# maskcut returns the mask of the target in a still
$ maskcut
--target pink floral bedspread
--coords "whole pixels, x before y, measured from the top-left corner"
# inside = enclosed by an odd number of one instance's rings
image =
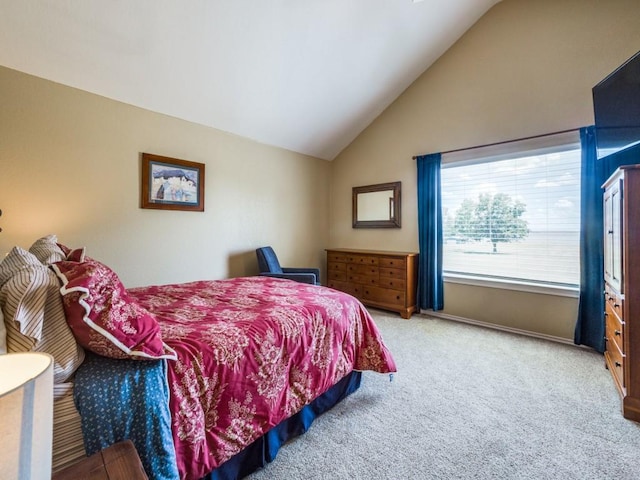
[[[327,288],[267,277],[247,277],[224,280],[137,288],[128,290],[141,304],[156,316],[161,326],[164,341],[177,352],[178,360],[169,362],[168,374],[173,434],[181,479],[199,479],[240,451],[278,423],[294,414],[353,370],[370,370],[382,373],[396,372],[395,363],[370,315],[358,300],[346,294]]]

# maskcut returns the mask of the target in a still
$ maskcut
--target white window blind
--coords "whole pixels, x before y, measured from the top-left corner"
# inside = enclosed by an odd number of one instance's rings
[[[442,193],[444,240],[443,263],[446,274],[559,286],[575,286],[579,284],[580,178],[581,154],[576,135],[538,139],[534,142],[510,143],[505,146],[469,150],[461,153],[443,155],[442,178]]]

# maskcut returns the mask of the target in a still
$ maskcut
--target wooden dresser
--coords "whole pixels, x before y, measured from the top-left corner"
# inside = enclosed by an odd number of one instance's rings
[[[341,249],[327,249],[327,264],[328,286],[355,296],[365,305],[382,309],[399,312],[402,318],[409,319],[413,312],[417,311],[416,300],[418,257],[418,253],[385,251]]]
[[[605,325],[605,338],[606,344],[605,361],[622,398],[622,410],[624,417],[636,421],[640,421],[640,216],[631,212],[630,205],[640,205],[640,164],[620,168],[604,183],[604,229]]]

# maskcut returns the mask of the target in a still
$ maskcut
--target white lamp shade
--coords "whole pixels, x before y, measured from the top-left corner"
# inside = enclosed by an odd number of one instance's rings
[[[2,448],[0,448],[0,478],[8,480],[50,480],[52,460],[53,370],[53,358],[49,355],[41,353],[13,353],[0,356],[0,436]]]

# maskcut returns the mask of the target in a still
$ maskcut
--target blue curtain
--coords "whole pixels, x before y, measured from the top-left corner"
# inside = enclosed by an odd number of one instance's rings
[[[638,163],[640,156],[640,146],[631,147],[600,159],[596,156],[596,128],[592,126],[580,128],[582,154],[581,199],[580,278],[580,297],[578,315],[574,336],[574,343],[589,346],[600,352],[604,351],[605,346],[604,337],[605,333],[604,312],[604,269],[603,265],[604,245],[603,207],[602,200],[603,192],[602,185],[619,166]]]
[[[581,221],[580,244],[580,294],[578,316],[574,336],[574,343],[590,346],[600,352],[604,351],[604,337],[605,333],[604,314],[603,243],[603,216],[602,191],[601,187],[607,177],[606,162],[597,160],[596,152],[595,127],[581,127],[580,132],[582,156],[581,175]]]
[[[444,306],[443,297],[443,281],[442,252],[443,242],[441,196],[441,153],[420,156],[416,158],[418,175],[417,176],[419,252],[418,283],[418,309],[425,309],[442,310]]]

